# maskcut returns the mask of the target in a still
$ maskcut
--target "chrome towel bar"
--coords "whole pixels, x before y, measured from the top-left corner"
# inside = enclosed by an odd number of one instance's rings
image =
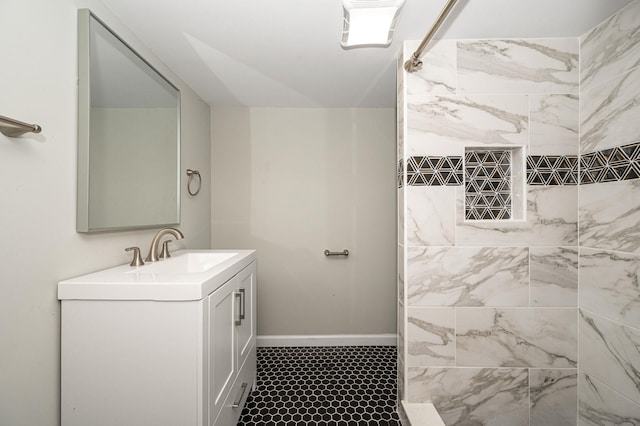
[[[331,252],[330,250],[326,249],[324,251],[324,255],[327,256],[349,256],[349,251],[346,249],[340,252]]]

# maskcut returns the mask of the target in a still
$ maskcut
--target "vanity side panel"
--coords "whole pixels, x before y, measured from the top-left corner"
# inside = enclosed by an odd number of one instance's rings
[[[62,364],[61,385],[62,391],[61,412],[62,426],[81,425],[147,424],[162,425],[198,425],[202,386],[202,372],[198,362],[202,348],[202,301],[180,302],[63,300],[62,305],[62,341],[61,356]]]

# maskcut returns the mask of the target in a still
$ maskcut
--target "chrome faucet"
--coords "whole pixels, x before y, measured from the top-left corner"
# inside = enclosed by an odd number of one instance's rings
[[[147,262],[155,262],[159,260],[158,255],[158,250],[160,239],[164,236],[168,234],[173,235],[176,240],[184,239],[182,232],[177,229],[173,228],[163,228],[156,234],[152,241],[149,253],[145,260]]]

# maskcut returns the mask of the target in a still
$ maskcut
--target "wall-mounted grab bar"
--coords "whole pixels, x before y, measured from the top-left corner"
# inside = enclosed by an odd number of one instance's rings
[[[42,129],[39,125],[26,123],[0,115],[0,132],[7,136],[12,137],[16,137],[28,132],[36,133],[40,133]]]
[[[342,250],[344,251],[336,252],[331,252],[331,251],[327,249],[325,250],[324,251],[324,255],[327,256],[349,256],[349,251],[346,249]]]
[[[443,23],[453,8],[457,1],[458,0],[449,0],[439,15],[410,59],[407,60],[404,64],[404,69],[410,73],[420,70],[423,64],[420,57],[429,42]]]

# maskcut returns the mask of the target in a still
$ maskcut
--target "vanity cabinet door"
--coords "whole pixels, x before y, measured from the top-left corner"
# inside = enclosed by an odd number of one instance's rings
[[[238,285],[237,275],[219,288],[209,296],[209,342],[208,346],[209,378],[209,425],[213,425],[236,378],[238,367],[236,355],[235,322],[237,301],[236,300],[236,289]]]
[[[209,382],[208,386],[209,410],[209,426],[232,426],[237,423],[240,413],[255,379],[256,364],[255,349],[255,336],[256,326],[255,309],[256,263],[253,262],[208,296],[209,313],[208,328],[208,360]]]
[[[240,296],[238,301],[240,313],[242,317],[236,327],[237,335],[238,365],[242,366],[254,345],[255,341],[256,327],[255,308],[256,284],[256,263],[253,262],[238,274],[238,293]]]

